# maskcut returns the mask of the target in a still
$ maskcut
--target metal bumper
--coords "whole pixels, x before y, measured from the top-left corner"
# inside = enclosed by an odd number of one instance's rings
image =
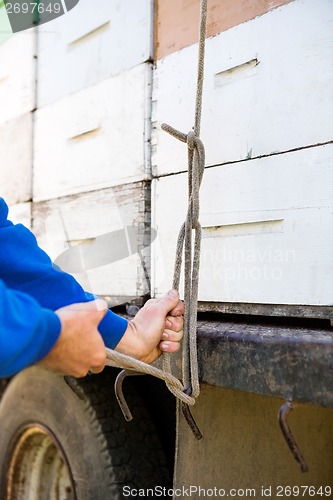
[[[299,327],[290,327],[268,324],[257,324],[209,321],[198,321],[198,354],[201,382],[215,386],[264,395],[280,397],[286,400],[316,404],[324,407],[333,408],[333,334],[331,329]]]

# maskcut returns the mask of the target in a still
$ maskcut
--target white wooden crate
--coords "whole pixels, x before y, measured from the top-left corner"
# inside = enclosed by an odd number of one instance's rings
[[[13,119],[2,125],[0,129],[0,174],[1,196],[10,204],[14,204],[30,200],[32,195],[32,113],[27,113],[23,115]]]
[[[147,183],[137,183],[43,202],[33,203],[33,230],[41,246],[63,269],[76,277],[86,290],[98,295],[108,296],[113,304],[139,297],[149,292],[150,283],[145,274],[150,259],[149,228],[146,216],[147,204],[150,200]],[[82,253],[78,259],[75,248],[79,248]]]
[[[202,135],[206,148],[208,165],[215,165],[289,150],[303,146],[323,143],[333,140],[333,33],[331,26],[333,21],[333,2],[329,0],[296,0],[291,3],[229,30],[207,40],[202,122]],[[186,146],[159,129],[161,123],[166,122],[184,132],[189,131],[194,124],[194,111],[197,57],[197,44],[170,55],[157,62],[157,68],[154,74],[153,112],[154,131],[152,139],[153,149],[153,173],[157,176],[186,170]]]
[[[203,231],[199,300],[213,302],[233,302],[273,304],[333,305],[333,256],[333,144],[284,154],[206,169],[201,190],[201,220]],[[159,246],[157,250],[153,247],[152,262],[152,283],[154,295],[158,296],[170,287],[178,230],[185,217],[187,181],[186,173],[155,179],[153,183],[152,225],[157,231]]]
[[[98,0],[98,5],[88,0],[80,0],[79,4],[69,13],[51,22],[39,27],[38,70],[39,83],[38,88],[38,106],[41,107],[62,97],[103,80],[150,59],[152,50],[152,0]]]
[[[27,202],[25,203],[20,203],[12,205],[9,206],[9,212],[8,219],[15,224],[22,224],[28,228],[31,229],[31,202]]]
[[[35,132],[34,181],[34,200],[42,200],[137,181],[145,178],[149,160],[145,153],[146,130],[147,106],[149,102],[149,90],[148,86],[151,69],[150,64],[143,64],[79,92],[68,96],[53,104],[36,111]]]
[[[13,118],[21,115],[35,108],[35,82],[36,78],[35,69],[35,46],[36,42],[34,30],[28,30],[24,32],[16,34],[9,39],[4,43],[0,45],[0,125]]]

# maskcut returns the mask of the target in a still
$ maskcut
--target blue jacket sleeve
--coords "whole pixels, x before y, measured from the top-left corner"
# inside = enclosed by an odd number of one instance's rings
[[[20,224],[14,226],[8,219],[8,208],[4,200],[0,198],[0,277],[9,288],[31,295],[43,308],[54,310],[67,305],[78,302],[85,302],[93,300],[94,296],[84,291],[77,281],[70,275],[53,265],[49,257],[38,245],[35,237],[27,228]],[[127,327],[127,321],[109,310],[99,325],[99,330],[107,347],[114,348],[119,342]]]
[[[24,368],[39,361],[47,355],[56,342],[60,333],[61,327],[60,319],[53,311],[41,308],[39,304],[32,298],[28,295],[21,292],[9,290],[0,279],[0,377],[7,377],[12,375]]]

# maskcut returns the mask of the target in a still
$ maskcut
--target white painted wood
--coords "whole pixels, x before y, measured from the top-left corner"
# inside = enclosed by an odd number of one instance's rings
[[[35,108],[35,81],[36,77],[35,72],[35,33],[32,29],[24,32],[16,34],[0,45],[0,125],[13,118],[21,115]]]
[[[39,81],[38,88],[38,107],[42,107],[62,97],[115,75],[127,69],[151,59],[152,45],[152,0],[98,0],[98,7],[89,0],[80,0],[79,4],[69,13],[49,23],[39,27],[38,72]]]
[[[6,199],[7,203],[14,204],[30,200],[32,195],[32,113],[28,113],[11,120],[1,126],[0,131],[0,174],[1,196]]]
[[[143,242],[139,234],[135,244],[126,237],[130,232],[144,225],[144,211],[145,187],[141,182],[129,185],[42,202],[33,204],[33,229],[41,246],[50,256],[54,261],[65,251],[78,245],[84,248],[88,248],[89,255],[94,263],[87,266],[86,272],[74,272],[70,269],[64,268],[78,280],[86,290],[98,295],[127,298],[128,300],[143,295],[149,291],[149,286],[144,277],[142,262],[138,253]],[[104,234],[115,236],[114,244],[96,250],[95,243]],[[146,261],[148,248],[143,252],[143,256]],[[76,261],[77,266],[82,261]]]
[[[31,202],[28,202],[24,203],[19,203],[14,205],[10,205],[9,208],[9,212],[8,219],[15,224],[22,224],[30,229],[31,229]]]
[[[332,265],[333,227],[333,144],[275,156],[206,169],[201,190],[201,220],[203,231],[199,300],[203,301],[287,304],[333,305],[333,269]],[[172,280],[173,265],[177,235],[186,213],[187,174],[179,174],[153,180],[153,194],[152,223],[158,234],[158,246],[152,246],[152,283],[154,294],[158,296],[169,288]]]
[[[333,139],[333,48],[333,2],[329,0],[297,0],[207,40],[202,122],[202,137],[206,145],[207,165],[215,165],[288,150],[303,146],[324,143]],[[153,111],[154,130],[153,137],[153,172],[156,176],[187,170],[186,146],[162,131],[160,126],[163,121],[184,132],[189,131],[194,124],[194,113],[197,55],[197,44],[158,60],[154,78]]]
[[[8,16],[6,10],[4,3],[2,3],[0,7],[0,44],[4,43],[6,41],[12,36],[12,31]]]
[[[98,84],[66,97],[49,106],[40,109],[36,112],[35,131],[34,182],[34,200],[40,200],[102,188],[143,179],[146,175],[145,154],[145,138],[146,100],[150,98],[147,83],[151,69],[149,64],[142,64]]]

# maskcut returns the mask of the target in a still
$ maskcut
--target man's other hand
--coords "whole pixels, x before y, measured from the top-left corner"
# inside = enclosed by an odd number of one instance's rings
[[[98,330],[98,325],[107,312],[108,308],[106,302],[98,299],[90,302],[73,304],[59,309],[54,312],[60,317],[61,327],[61,333],[56,343],[49,353],[38,365],[64,375],[71,375],[75,377],[83,377],[90,371],[97,373],[101,372],[105,366],[106,358],[105,346],[102,338]]]

